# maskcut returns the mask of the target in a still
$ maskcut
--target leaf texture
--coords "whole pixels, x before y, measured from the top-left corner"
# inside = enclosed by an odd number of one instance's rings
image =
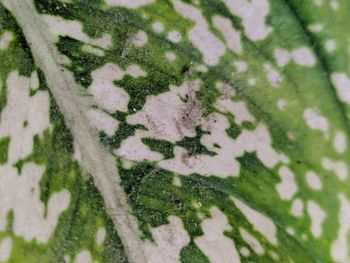
[[[308,262],[350,262],[349,237],[350,204],[349,187],[350,85],[349,52],[350,2],[346,0],[215,0],[132,0],[2,0],[0,7],[0,197],[2,201],[0,208],[0,260],[11,262]]]

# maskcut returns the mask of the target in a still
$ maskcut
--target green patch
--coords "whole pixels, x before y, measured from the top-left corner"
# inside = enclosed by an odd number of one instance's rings
[[[7,162],[8,156],[8,150],[10,142],[10,138],[9,137],[5,137],[5,138],[0,139],[0,164],[3,164]]]
[[[115,118],[120,122],[119,125],[118,132],[116,132],[113,136],[109,136],[103,132],[100,133],[100,140],[102,144],[111,149],[118,148],[120,147],[122,142],[129,137],[134,135],[136,130],[139,129],[145,129],[145,127],[141,125],[132,125],[128,124],[126,119],[127,115],[127,114],[118,111],[112,115]]]
[[[230,127],[226,129],[226,131],[227,135],[233,139],[236,139],[238,137],[242,130],[241,129],[235,122],[231,122],[230,125]]]
[[[164,159],[169,159],[174,158],[174,152],[173,154],[174,145],[171,143],[167,141],[163,140],[159,140],[148,138],[142,138],[142,142],[148,146],[149,146],[152,151],[156,151],[161,153],[164,157]]]
[[[210,263],[210,262],[206,256],[203,253],[194,243],[195,242],[191,242],[190,244],[182,249],[180,254],[182,263]]]
[[[216,153],[208,150],[204,145],[202,145],[200,141],[202,136],[209,133],[204,131],[199,127],[201,126],[197,126],[196,129],[196,136],[194,137],[184,137],[181,141],[177,142],[176,141],[176,145],[180,146],[186,149],[187,151],[189,156],[196,155],[204,154],[212,156],[217,154]]]

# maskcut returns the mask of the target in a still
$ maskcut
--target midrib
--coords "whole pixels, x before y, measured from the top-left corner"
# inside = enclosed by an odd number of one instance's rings
[[[81,103],[82,99],[77,94],[79,87],[74,80],[73,75],[60,65],[55,57],[56,48],[54,43],[48,43],[44,36],[49,32],[43,32],[45,27],[41,24],[40,16],[36,11],[31,0],[11,0],[12,12],[21,27],[25,37],[37,64],[45,74],[47,84],[65,119],[66,124],[70,130],[76,144],[82,155],[82,166],[86,171],[92,175],[95,184],[103,197],[107,210],[113,221],[116,229],[121,239],[129,261],[136,263],[142,263],[147,262],[142,246],[136,221],[130,210],[125,193],[120,184],[120,178],[115,161],[115,157],[102,146],[98,140],[98,135],[97,130],[91,127],[84,113],[88,110],[88,103]]]

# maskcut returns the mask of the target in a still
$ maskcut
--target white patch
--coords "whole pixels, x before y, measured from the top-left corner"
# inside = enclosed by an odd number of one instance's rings
[[[246,247],[241,247],[239,251],[242,256],[245,257],[249,257],[250,255],[250,250]]]
[[[254,131],[244,130],[235,141],[226,135],[226,130],[230,125],[226,117],[218,113],[215,113],[202,120],[202,125],[203,129],[211,133],[201,137],[201,143],[210,150],[218,154],[214,156],[204,155],[195,155],[189,156],[184,148],[177,146],[174,149],[175,158],[170,160],[164,160],[159,163],[160,167],[185,175],[196,173],[206,176],[214,175],[220,177],[235,176],[239,175],[240,166],[235,158],[241,156],[246,152],[256,152],[258,157],[264,165],[270,168],[274,167],[279,161],[286,161],[285,156],[276,152],[271,146],[271,139],[265,124],[259,124]],[[215,148],[215,143],[221,148]]]
[[[322,225],[326,217],[326,214],[322,209],[316,202],[312,201],[308,201],[307,204],[307,211],[309,216],[311,220],[311,231],[314,237],[318,238],[319,237],[322,235]]]
[[[2,262],[6,261],[10,258],[12,250],[12,239],[10,237],[6,237],[0,241],[0,261]]]
[[[96,48],[90,45],[84,44],[81,48],[82,51],[88,53],[101,57],[105,56],[105,54],[103,50],[99,48]]]
[[[172,52],[167,52],[165,55],[166,59],[171,62],[174,62],[176,59],[176,55]]]
[[[199,50],[202,53],[204,62],[211,66],[218,64],[221,57],[225,52],[225,45],[214,35],[210,31],[206,20],[203,16],[200,10],[191,5],[184,3],[179,0],[171,0],[177,12],[181,14],[182,16],[195,22],[195,26],[189,31],[189,38],[192,42]]]
[[[176,187],[181,187],[182,185],[182,183],[180,177],[175,175],[173,178],[173,185],[178,186]]]
[[[253,78],[251,78],[247,80],[249,86],[255,86],[256,84],[256,80]]]
[[[217,82],[216,85],[216,89],[223,95],[222,98],[225,99],[232,98],[230,97],[236,96],[236,92],[234,88],[231,85],[220,82]]]
[[[303,216],[304,205],[301,199],[298,198],[294,200],[292,204],[291,210],[291,214],[296,217],[300,217]]]
[[[325,169],[331,171],[332,171],[337,175],[339,179],[343,181],[347,179],[348,175],[348,166],[342,161],[334,161],[328,158],[323,158],[322,160],[322,164]]]
[[[332,83],[335,87],[337,91],[338,97],[341,101],[346,103],[350,104],[350,79],[347,74],[343,73],[332,73],[331,75],[331,79]]]
[[[321,190],[322,188],[322,182],[316,173],[312,171],[308,171],[305,175],[306,179],[306,181],[311,189],[316,190]]]
[[[148,131],[139,130],[132,136],[123,141],[122,146],[115,152],[131,160],[142,160],[146,159],[155,161],[162,159],[162,155],[158,153],[150,151],[148,147],[141,142],[141,138],[150,138],[169,141],[173,143],[180,140],[186,136],[193,137],[196,135],[195,128],[201,115],[201,107],[195,99],[195,92],[199,90],[200,86],[200,80],[186,82],[179,87],[171,86],[169,91],[156,96],[149,96],[142,110],[128,116],[127,120],[129,124],[141,124],[148,128]],[[189,102],[183,102],[187,94]]]
[[[322,24],[317,23],[315,24],[309,25],[308,28],[311,32],[317,33],[323,31],[324,27]]]
[[[295,64],[306,67],[311,67],[315,65],[316,64],[316,60],[314,55],[309,48],[303,47],[299,48],[296,48],[290,52],[284,49],[278,48],[275,49],[274,54],[276,60],[279,67],[283,67],[288,64],[291,60],[293,60]]]
[[[350,263],[349,251],[348,246],[348,237],[350,230],[350,202],[346,197],[344,194],[339,194],[340,206],[340,208],[338,218],[340,226],[337,239],[332,243],[331,250],[331,255],[335,262],[340,263]]]
[[[77,161],[81,166],[82,163],[82,155],[78,146],[75,140],[73,140],[73,147],[74,149],[73,160]]]
[[[119,126],[119,121],[115,119],[106,113],[100,110],[91,109],[86,113],[88,118],[92,124],[94,126],[100,131],[106,132],[105,133],[109,136],[113,136],[117,130]]]
[[[208,67],[202,64],[195,66],[194,69],[195,71],[200,72],[207,72],[208,71]]]
[[[9,31],[4,31],[0,37],[0,51],[7,49],[10,44],[14,39],[13,33]]]
[[[243,49],[241,41],[241,34],[238,30],[233,27],[231,22],[229,19],[219,16],[215,15],[212,20],[214,27],[219,31],[220,31],[224,38],[226,43],[227,47],[236,54],[240,55],[243,51]]]
[[[329,125],[328,121],[325,117],[320,115],[315,109],[311,108],[308,108],[304,110],[303,116],[306,123],[311,129],[315,130],[319,130],[326,134],[327,133],[329,129]]]
[[[272,28],[265,24],[265,20],[270,10],[269,2],[266,0],[250,0],[252,1],[244,0],[225,0],[223,1],[234,16],[235,15],[241,18],[245,33],[248,38],[253,41],[263,40],[272,32]]]
[[[239,73],[243,73],[247,71],[248,69],[248,64],[244,61],[236,61],[235,63],[234,61],[234,65],[235,67],[237,72]]]
[[[13,164],[26,157],[32,152],[33,146],[33,140],[35,135],[42,135],[44,131],[50,128],[49,115],[49,105],[50,101],[48,92],[38,90],[34,96],[30,96],[30,79],[19,75],[18,72],[13,72],[8,76],[7,83],[7,104],[1,113],[0,134],[0,138],[10,136],[10,141],[8,155],[8,160],[9,164]],[[27,122],[26,126],[23,124]]]
[[[121,158],[123,168],[126,169],[130,170],[130,169],[134,167],[137,163],[133,161],[129,161],[131,160]]]
[[[160,22],[155,22],[153,25],[152,23],[152,27],[155,32],[160,33],[164,31],[164,25]]]
[[[240,125],[244,122],[255,122],[255,119],[253,115],[251,115],[245,104],[245,102],[241,101],[237,102],[233,102],[230,98],[226,99],[222,97],[217,100],[217,101],[215,105],[221,111],[227,113],[231,113],[235,118],[235,122],[239,125]]]
[[[268,241],[274,245],[277,245],[278,242],[277,237],[277,229],[275,225],[271,219],[251,208],[241,201],[235,198],[231,197],[231,198],[235,204],[245,216],[250,223],[254,226],[255,230],[256,230],[262,234]]]
[[[252,235],[246,230],[243,228],[239,228],[240,234],[245,242],[246,242],[255,253],[259,255],[263,255],[265,252],[265,250],[259,241]]]
[[[272,66],[268,64],[264,64],[264,69],[266,73],[266,76],[269,82],[272,87],[277,88],[280,86],[283,81],[283,78],[281,74],[276,70],[271,67]]]
[[[133,9],[135,9],[145,5],[148,5],[154,3],[154,0],[105,0],[106,3],[111,6],[118,6]]]
[[[87,34],[83,32],[83,27],[81,23],[75,20],[66,20],[61,17],[57,16],[45,15],[41,15],[41,17],[48,26],[50,32],[55,38],[54,42],[58,42],[59,36],[67,36],[94,46],[97,46],[103,49],[109,49],[112,45],[112,37],[108,34],[103,34],[101,38],[95,38],[97,39],[90,38]]]
[[[316,60],[314,55],[309,48],[303,47],[295,49],[294,49],[291,54],[293,59],[295,63],[301,66],[307,67],[311,67],[315,65],[316,64]]]
[[[197,201],[192,201],[192,206],[197,209],[199,209],[203,206],[201,202]]]
[[[186,103],[181,98],[188,96],[189,100],[193,100],[195,97],[195,92],[199,90],[200,86],[200,80],[196,80],[194,81],[186,82],[179,87],[171,86],[169,91],[156,96],[149,96],[142,110],[132,115],[129,115],[127,119],[128,123],[133,124],[141,124],[148,128],[147,136],[152,138],[166,140],[173,142],[180,141],[184,136],[193,137],[196,135],[195,130],[195,125],[184,123],[183,118],[184,117],[183,113],[191,115],[190,117],[190,121],[197,122],[201,114],[200,109],[190,102]],[[191,107],[191,112],[186,112],[186,106]],[[193,102],[194,104],[199,102]]]
[[[126,74],[127,74],[135,78],[142,77],[143,77],[147,76],[146,72],[143,70],[142,69],[139,65],[135,64],[131,64],[133,65],[128,66],[126,70]]]
[[[104,227],[100,227],[97,231],[96,236],[96,244],[100,246],[102,245],[105,240],[106,236],[106,231]]]
[[[147,132],[141,130],[137,130],[139,131],[136,131],[134,136],[131,136],[124,140],[121,145],[119,149],[115,150],[114,153],[118,156],[134,161],[142,161],[146,160],[153,161],[158,161],[162,159],[163,159],[163,155],[157,152],[151,151],[149,147],[144,144],[141,140],[143,139],[141,138],[147,138],[149,137]]]
[[[13,230],[16,235],[21,236],[27,241],[31,241],[35,238],[39,243],[44,243],[48,241],[55,228],[61,213],[68,208],[70,199],[70,193],[66,190],[62,190],[53,194],[49,200],[47,208],[47,214],[45,217],[45,206],[40,199],[40,181],[44,171],[43,167],[33,163],[27,163],[23,166],[21,175],[17,175],[17,170],[9,164],[0,167],[0,200],[3,200],[0,210],[0,230],[6,230],[7,213],[12,210],[14,214]]]
[[[279,99],[277,102],[277,106],[280,111],[284,111],[287,105],[287,102],[283,99]]]
[[[91,85],[89,89],[91,93],[94,97],[97,104],[102,108],[110,112],[121,111],[126,112],[128,109],[129,96],[127,92],[123,89],[113,84],[113,80],[120,80],[125,76],[125,72],[116,65],[111,63],[108,63],[100,68],[93,71],[91,75],[93,80]]]
[[[257,141],[254,143],[261,144],[260,146],[255,147],[252,151],[256,151],[258,157],[266,167],[272,168],[279,162],[281,162],[287,164],[289,163],[289,159],[285,154],[276,152],[271,145],[271,139],[268,132],[267,127],[263,124],[259,124],[259,125],[256,130],[258,134],[254,135],[257,136]],[[251,151],[248,146],[247,151],[249,152]],[[249,140],[252,141],[252,139]]]
[[[347,147],[346,142],[346,138],[343,132],[339,131],[335,134],[333,145],[335,149],[338,153],[343,153],[345,152]]]
[[[336,50],[336,44],[335,40],[330,39],[326,41],[325,44],[325,49],[328,50],[326,51],[330,53]]]
[[[280,48],[276,48],[274,52],[274,55],[277,62],[277,64],[279,67],[283,67],[287,64],[288,64],[291,59],[291,55],[289,51]]]
[[[184,228],[181,219],[175,216],[171,216],[167,219],[169,220],[169,224],[158,227],[151,230],[153,237],[155,241],[155,244],[148,240],[143,244],[144,250],[149,260],[148,262],[157,263],[175,263],[180,262],[180,252],[182,248],[189,244],[190,238],[188,234]]]
[[[228,222],[226,217],[216,206],[210,209],[212,218],[204,220],[201,224],[204,234],[203,236],[198,237],[194,240],[196,244],[201,250],[208,258],[210,262],[215,263],[223,263],[240,262],[240,258],[235,246],[233,240],[224,235],[224,231],[231,231],[232,229]]]
[[[323,3],[323,0],[314,0],[315,5],[319,6],[323,5],[324,1]]]
[[[145,11],[142,11],[141,13],[141,17],[145,20],[149,20],[150,18],[150,14]]]
[[[297,185],[296,185],[293,172],[287,167],[286,166],[282,166],[279,170],[279,174],[281,178],[281,182],[276,185],[276,188],[282,200],[288,200],[292,198],[297,191]]]
[[[74,263],[94,263],[91,255],[90,251],[86,250],[81,251],[78,255],[77,254],[74,260]]]
[[[174,43],[178,43],[180,42],[182,38],[180,33],[178,31],[174,30],[173,30],[169,32],[167,36],[167,39]]]
[[[335,11],[339,10],[339,2],[336,0],[331,0],[330,2],[330,6],[333,11]]]
[[[137,47],[143,47],[148,41],[148,35],[143,31],[141,30],[137,32],[132,38],[132,44]]]
[[[294,236],[295,235],[295,231],[292,227],[288,227],[287,226],[286,231],[289,235]]]
[[[36,71],[33,71],[30,78],[30,89],[32,90],[36,90],[38,89],[40,84],[39,81],[38,75]],[[1,86],[0,89],[1,91]]]
[[[279,261],[280,258],[279,257],[277,253],[271,250],[270,249],[269,253],[271,257],[275,262]]]
[[[217,85],[217,89],[222,93],[222,97],[218,98],[215,105],[221,111],[227,113],[231,113],[235,118],[235,122],[240,125],[244,122],[255,122],[255,118],[251,115],[244,102],[243,101],[235,102],[229,98],[235,95],[235,89],[228,85],[225,85],[221,83],[222,84]]]
[[[202,136],[201,143],[211,151],[216,152],[216,156],[204,155],[189,155],[185,149],[179,146],[174,147],[175,158],[160,161],[158,166],[186,176],[191,173],[198,173],[206,176],[213,175],[224,177],[239,175],[239,164],[235,158],[241,156],[246,152],[255,152],[264,165],[271,168],[280,162],[288,163],[288,157],[275,151],[271,145],[272,143],[267,127],[262,123],[257,126],[255,130],[245,130],[234,140],[227,135],[226,129],[231,126],[224,114],[214,113],[205,118],[201,118],[201,106],[194,96],[200,87],[200,80],[186,82],[179,87],[171,86],[169,91],[156,96],[149,96],[142,110],[128,116],[127,122],[134,125],[139,124],[145,126],[147,130],[139,130],[132,136],[123,141],[122,145],[115,153],[133,161],[146,160],[157,161],[162,159],[162,155],[152,151],[140,141],[143,137],[169,141],[174,143],[185,137],[196,137],[195,127],[201,124],[203,130],[210,132]],[[234,107],[234,113],[239,123],[243,121],[255,121],[254,117],[248,114],[244,104],[237,103]],[[223,94],[223,100],[235,94],[232,87],[218,83],[217,87]]]

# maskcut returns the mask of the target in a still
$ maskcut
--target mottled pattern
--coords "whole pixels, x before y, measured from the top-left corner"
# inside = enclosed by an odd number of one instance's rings
[[[136,220],[142,251],[149,262],[350,262],[349,222],[350,204],[349,186],[350,90],[350,2],[346,0],[66,0],[24,0],[39,19],[33,30],[41,33],[58,67],[62,67],[62,74],[79,98],[75,103],[88,109],[84,114],[92,130],[99,134],[99,142],[115,160],[119,172],[113,176],[120,179],[132,214]],[[65,115],[58,108],[45,79],[52,77],[33,60],[33,53],[15,19],[16,15],[10,0],[2,0],[0,6],[0,198],[12,199],[0,207],[0,260],[15,262],[125,262],[133,251],[123,247],[125,236],[118,237],[118,229],[104,207],[105,192],[96,190],[91,175],[84,171],[84,154],[74,147],[79,131],[70,133],[65,124]],[[11,190],[12,185],[25,202],[17,201]],[[32,222],[23,222],[22,210]],[[75,78],[67,78],[66,71]]]
[[[73,259],[84,250],[89,250],[93,258],[100,262],[127,262],[121,243],[108,216],[105,212],[103,202],[91,179],[81,170],[74,157],[73,140],[64,123],[63,118],[48,90],[43,72],[34,65],[33,59],[21,31],[8,11],[0,5],[0,35],[4,32],[12,32],[13,37],[6,49],[0,51],[1,114],[0,129],[1,136],[0,143],[1,158],[0,165],[0,195],[1,199],[0,212],[0,261],[5,262],[62,262],[66,259]],[[101,240],[100,228],[106,229],[105,237]]]

